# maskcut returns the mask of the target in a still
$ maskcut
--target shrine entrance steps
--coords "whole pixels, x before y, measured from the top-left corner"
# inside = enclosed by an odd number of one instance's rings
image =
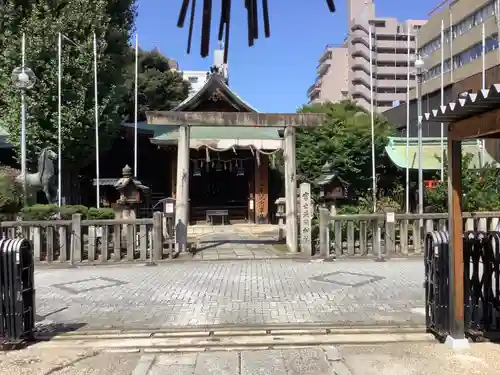
[[[189,241],[192,245],[192,258],[198,260],[267,259],[278,258],[285,255],[283,251],[284,247],[280,240],[280,229],[278,225],[256,224],[235,224],[233,225],[194,225],[189,227],[188,232]]]

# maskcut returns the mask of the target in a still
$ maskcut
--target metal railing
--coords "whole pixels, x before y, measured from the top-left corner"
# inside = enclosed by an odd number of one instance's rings
[[[500,232],[494,231],[487,232],[481,231],[466,231],[463,238],[464,286],[464,324],[465,334],[475,340],[480,340],[486,337],[492,337],[497,338],[500,333]],[[446,337],[450,330],[450,294],[451,290],[449,261],[450,253],[448,231],[435,231],[427,234],[426,240],[425,255],[426,326],[428,330],[441,338]]]

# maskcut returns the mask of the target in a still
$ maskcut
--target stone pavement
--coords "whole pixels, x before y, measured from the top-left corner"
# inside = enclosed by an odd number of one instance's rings
[[[500,345],[493,343],[472,343],[469,349],[455,351],[440,343],[395,343],[397,344],[341,346],[337,348],[343,357],[345,363],[353,375],[455,375],[459,374],[468,375],[495,375],[500,374]]]
[[[398,343],[392,344],[314,347],[268,350],[229,352],[179,353],[175,354],[145,355],[140,359],[133,375],[164,375],[171,374],[186,375],[209,374],[226,375],[426,375],[496,375],[500,373],[500,346],[490,343],[472,344],[470,349],[454,351],[439,343]]]
[[[168,329],[173,327],[227,325],[294,325],[318,323],[339,325],[424,324],[424,317],[421,313],[424,303],[424,265],[420,259],[393,260],[381,263],[359,259],[331,262],[272,259],[267,260],[216,261],[210,262],[172,262],[153,267],[141,265],[116,265],[67,269],[39,268],[35,271],[36,303],[39,328],[62,329]]]
[[[262,233],[258,235],[251,233],[217,233],[202,235],[197,239],[196,248],[196,252],[192,258],[198,260],[249,259],[265,259],[276,258],[281,255],[274,246],[277,242],[277,236],[272,235],[275,233],[268,234]]]
[[[469,349],[453,351],[442,344],[425,342],[413,343],[399,343],[368,345],[350,345],[252,350],[163,353],[113,353],[79,349],[75,348],[41,349],[38,344],[23,350],[8,352],[0,352],[0,374],[11,375],[204,375],[387,375],[496,375],[500,373],[500,346],[493,343],[473,343]]]
[[[140,358],[139,353],[111,353],[92,351],[88,351],[72,348],[53,350],[39,350],[36,345],[23,350],[7,352],[0,352],[0,374],[5,375],[130,375],[136,366]]]
[[[327,351],[321,348],[302,348],[300,349],[265,350],[252,351],[248,350],[240,351],[229,351],[194,353],[187,353],[152,355],[146,355],[142,357],[132,375],[165,375],[169,374],[186,375],[303,375],[333,375],[337,374],[332,367]],[[345,372],[338,375],[349,375]],[[329,352],[333,351],[333,346]]]

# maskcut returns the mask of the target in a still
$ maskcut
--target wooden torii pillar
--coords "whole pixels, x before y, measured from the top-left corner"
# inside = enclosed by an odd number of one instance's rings
[[[446,341],[447,345],[453,348],[462,348],[468,346],[468,341],[465,336],[464,273],[463,242],[463,219],[461,178],[462,174],[462,149],[461,145],[463,140],[492,138],[500,138],[500,85],[496,84],[487,89],[460,98],[456,101],[425,114],[423,121],[431,123],[448,123],[447,135],[448,181],[448,215],[449,237],[449,325],[450,331]]]
[[[207,126],[246,127],[269,127],[285,129],[285,161],[286,179],[285,183],[286,199],[286,229],[287,244],[290,252],[298,252],[297,197],[295,139],[295,128],[300,127],[311,127],[321,125],[327,117],[323,114],[308,113],[304,114],[297,114],[242,112],[187,112],[165,111],[152,111],[146,113],[148,124],[155,125],[162,125],[179,126],[178,154],[177,159],[176,208],[175,218],[176,234],[176,241],[182,252],[187,249],[188,206],[189,202],[189,154],[190,128]]]

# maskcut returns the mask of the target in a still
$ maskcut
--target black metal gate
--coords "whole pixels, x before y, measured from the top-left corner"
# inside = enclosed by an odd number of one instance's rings
[[[35,326],[35,300],[34,277],[34,261],[31,243],[27,240],[23,239],[10,239],[2,238],[0,243],[0,339],[5,343],[15,343],[24,340],[28,340],[32,338],[33,333]]]
[[[490,336],[497,336],[500,332],[500,232],[492,232],[468,231],[464,233],[463,243],[464,281],[464,320],[465,334],[476,340]],[[447,337],[450,327],[449,307],[450,290],[453,286],[449,284],[449,234],[445,230],[427,233],[425,245],[425,282],[426,304],[426,321],[427,329],[441,338]]]
[[[435,231],[427,234],[425,244],[425,289],[426,311],[426,325],[428,330],[443,339],[449,332],[449,319],[448,315],[449,301],[449,295],[447,286],[449,281],[449,267],[448,263],[449,251],[449,234],[445,231]]]

